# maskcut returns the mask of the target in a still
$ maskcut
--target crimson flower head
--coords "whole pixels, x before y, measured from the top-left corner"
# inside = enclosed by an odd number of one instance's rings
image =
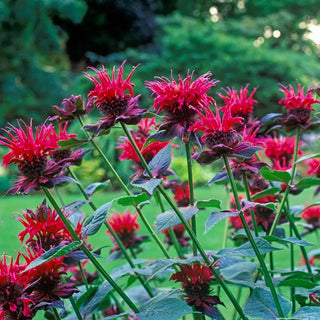
[[[308,92],[304,95],[304,87],[301,87],[301,83],[298,83],[297,93],[295,93],[294,89],[290,84],[289,87],[282,85],[279,90],[285,94],[285,98],[282,99],[278,102],[281,104],[285,104],[283,108],[287,109],[287,117],[279,120],[289,131],[294,130],[298,126],[304,129],[310,128],[311,123],[311,111],[313,110],[312,105],[316,103],[320,103],[320,100],[317,100],[313,97],[311,87],[310,87]]]
[[[155,96],[154,101],[154,107],[157,112],[165,112],[165,120],[159,129],[165,131],[168,139],[175,137],[183,138],[185,133],[190,126],[194,124],[198,117],[197,112],[205,108],[214,103],[214,99],[207,94],[208,90],[215,85],[218,81],[210,79],[212,74],[209,72],[200,76],[200,77],[193,81],[193,72],[187,75],[184,80],[179,74],[177,82],[171,74],[171,80],[165,77],[157,77],[158,80],[152,81],[146,81],[146,87],[150,89]]]
[[[218,304],[223,304],[220,300],[218,296],[213,296],[209,294],[211,293],[210,286],[211,282],[215,281],[213,274],[209,268],[209,267],[196,263],[191,264],[193,265],[179,265],[180,271],[173,274],[170,278],[170,280],[174,280],[176,282],[182,282],[182,287],[185,293],[185,300],[190,306],[194,306],[194,308],[204,314],[209,316],[214,313],[219,312],[215,306]]]
[[[306,164],[307,164],[309,168],[307,172],[308,175],[314,175],[320,178],[320,159],[318,158],[307,159]]]
[[[72,97],[63,99],[62,104],[61,102],[62,107],[59,107],[55,105],[53,106],[53,110],[56,115],[50,118],[50,120],[55,120],[56,118],[59,122],[72,121],[78,116],[82,116],[82,115],[90,113],[92,111],[93,107],[92,99],[91,99],[86,103],[84,99],[79,95],[76,96],[72,95],[70,96]]]
[[[197,154],[193,157],[200,163],[209,163],[214,161],[225,155],[232,157],[251,158],[255,152],[261,149],[260,147],[254,146],[252,142],[248,141],[244,141],[242,135],[233,128],[234,124],[243,124],[243,117],[233,117],[231,114],[230,107],[225,109],[222,119],[220,116],[218,109],[216,105],[216,113],[215,115],[209,107],[205,109],[205,114],[199,113],[201,120],[197,122],[188,129],[191,131],[201,131],[205,132],[201,139],[205,149],[199,154]]]
[[[160,142],[162,141],[154,141],[146,145],[147,139],[150,135],[151,130],[156,124],[154,118],[151,119],[142,119],[139,123],[136,131],[132,131],[132,136],[137,146],[138,147],[147,163],[149,163],[159,151],[166,147],[171,141]],[[119,160],[125,160],[134,162],[134,165],[131,166],[135,170],[134,179],[138,178],[142,176],[145,170],[141,163],[140,159],[133,146],[127,137],[119,137],[120,144],[115,148],[122,150],[122,154],[120,155]],[[161,174],[165,176],[173,173],[169,170],[167,170]]]
[[[114,214],[111,218],[107,219],[108,222],[123,244],[125,248],[138,248],[141,243],[146,239],[146,236],[137,237],[137,231],[140,227],[138,221],[137,223],[138,214],[134,215],[130,212],[124,212],[123,214],[119,213]],[[114,239],[112,238],[115,243],[115,247],[111,249],[111,252],[119,250],[119,248]],[[112,237],[110,231],[107,229],[107,233]]]
[[[182,225],[179,225],[172,227],[172,229],[178,241],[183,248],[187,248],[188,246],[188,242],[190,239],[190,237],[185,235],[185,230],[186,232],[184,225],[180,224]],[[161,231],[165,236],[164,243],[168,244],[169,246],[174,244],[170,234],[169,229],[165,229]]]
[[[84,128],[92,133],[97,134],[104,130],[108,130],[118,122],[122,122],[126,124],[137,124],[141,119],[144,113],[142,109],[138,109],[138,102],[139,96],[134,97],[133,89],[134,85],[130,80],[135,69],[134,67],[126,79],[123,79],[123,75],[125,60],[118,69],[116,74],[115,65],[113,68],[111,76],[103,66],[100,70],[90,68],[97,74],[93,75],[86,73],[86,77],[92,81],[95,86],[93,90],[89,92],[88,97],[93,100],[99,110],[104,116],[99,124],[95,125],[86,125]]]
[[[26,266],[19,263],[20,254],[15,261],[12,257],[9,262],[4,254],[1,260],[0,258],[0,319],[13,319],[24,320],[33,319],[35,313],[31,309],[34,302],[26,292],[25,290],[27,286],[27,279],[26,275],[22,273]]]
[[[316,229],[320,228],[320,206],[314,206],[312,207],[306,208],[301,215],[301,218],[311,225],[313,229],[310,231],[314,231]]]
[[[18,237],[22,243],[25,243],[28,247],[33,248],[41,247],[45,251],[57,246],[69,243],[73,241],[72,237],[62,221],[59,217],[57,212],[46,205],[44,201],[37,209],[35,212],[27,208],[21,217],[17,217],[17,220],[24,226],[24,230],[19,233]],[[79,220],[75,228],[77,235],[82,239],[82,228],[84,221]]]
[[[255,104],[259,101],[253,99],[253,96],[257,89],[258,88],[254,88],[254,89],[248,97],[248,84],[243,88],[241,88],[239,92],[234,88],[230,89],[229,87],[225,90],[226,96],[219,93],[218,94],[223,100],[225,104],[219,111],[223,111],[230,107],[231,115],[235,117],[241,116],[244,120],[244,123],[248,123],[250,119],[253,112],[253,104]]]
[[[0,145],[8,147],[11,151],[4,156],[2,164],[7,167],[11,162],[17,164],[21,175],[21,178],[17,180],[15,186],[8,191],[10,193],[18,193],[16,192],[27,193],[33,189],[37,190],[42,186],[49,188],[53,187],[53,185],[59,182],[59,175],[63,174],[63,163],[57,163],[49,159],[49,155],[52,155],[54,149],[59,148],[58,141],[52,134],[53,127],[51,124],[47,125],[43,124],[33,129],[32,120],[29,126],[22,121],[18,121],[18,129],[11,124],[3,130],[7,133],[7,137],[0,135]]]
[[[293,163],[293,159],[295,147],[295,137],[286,137],[280,136],[279,138],[275,137],[274,138],[270,137],[265,138],[264,143],[265,151],[265,155],[272,161],[272,165],[274,169],[279,170],[287,170],[291,168]],[[301,155],[302,151],[298,148],[298,154]]]
[[[65,267],[63,261],[64,257],[61,257],[50,260],[45,263],[35,267],[25,272],[28,274],[28,286],[27,290],[30,294],[31,299],[39,304],[44,302],[49,303],[63,299],[71,297],[73,293],[78,292],[73,283],[68,283],[64,284],[63,281],[62,276],[66,274]],[[31,250],[29,249],[27,253],[24,257],[28,265],[33,261],[41,256],[45,252],[39,247]]]

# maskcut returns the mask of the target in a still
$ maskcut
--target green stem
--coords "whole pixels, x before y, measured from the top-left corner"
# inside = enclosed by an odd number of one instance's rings
[[[53,312],[55,317],[55,320],[61,320],[61,318],[59,314],[59,313],[56,308],[53,308]]]
[[[290,244],[290,268],[293,273],[295,269],[294,252],[294,248],[293,244]],[[291,291],[292,310],[292,314],[294,314],[296,309],[295,298],[295,289],[293,286],[290,291]],[[291,226],[289,226],[290,236],[291,238],[293,235],[293,231]]]
[[[102,158],[107,166],[112,172],[127,195],[131,196],[133,195],[127,187],[124,182],[118,174],[108,159],[104,154],[102,150],[97,144],[90,136],[87,131],[84,130],[84,132]],[[154,241],[155,241],[166,258],[171,259],[171,258],[164,246],[157,236],[154,232],[151,226],[145,217],[141,209],[133,201],[133,204],[138,213],[140,217]],[[81,117],[77,117],[81,125],[84,126],[84,123]]]
[[[245,219],[242,211],[237,189],[235,182],[229,163],[228,159],[226,155],[223,156],[225,165],[229,178],[233,193],[238,211],[240,212],[239,215],[249,241],[254,251],[262,269],[266,284],[270,289],[277,310],[280,317],[284,317],[284,315],[279,301],[278,296],[271,278],[263,258],[259,250],[251,233],[251,231]]]
[[[287,186],[278,210],[276,215],[269,233],[269,235],[273,235],[279,220],[287,198],[291,188],[293,184],[296,171],[296,165],[298,154],[299,144],[300,134],[300,130],[298,126],[296,134],[295,145],[293,163],[291,177],[289,184]]]
[[[197,247],[198,250],[205,262],[211,270],[217,281],[224,290],[242,318],[247,319],[242,310],[242,309],[222,278],[221,277],[218,271],[214,268],[213,264],[209,259],[205,251],[191,228],[181,212],[176,205],[171,199],[164,189],[162,185],[158,185],[158,189],[170,206],[174,211],[177,215],[181,222],[184,226],[186,230]],[[153,177],[149,167],[132,137],[130,133],[125,124],[121,123],[122,127],[128,138],[135,150],[143,166],[148,173],[150,177]]]
[[[237,301],[238,301],[240,302],[242,290],[242,287],[240,287],[238,288],[237,297]],[[237,316],[236,310],[234,310],[232,318],[234,320],[236,320]]]
[[[250,193],[249,186],[247,179],[246,173],[244,172],[242,173],[243,181],[244,185],[246,194],[248,201],[251,201],[251,197]],[[251,220],[252,218],[253,227],[255,235],[255,237],[258,237],[258,231],[256,222],[255,217],[253,210],[250,210]]]
[[[83,319],[81,315],[78,307],[73,297],[71,296],[69,299],[74,310],[78,320],[83,320]]]
[[[138,314],[139,310],[132,301],[125,293],[116,283],[106,271],[90,251],[86,246],[84,242],[79,238],[74,229],[69,221],[65,216],[61,210],[58,204],[52,195],[50,191],[46,188],[42,187],[42,189],[49,200],[57,212],[60,218],[69,232],[72,237],[74,241],[78,241],[80,244],[80,248],[86,255],[96,268],[100,274],[105,278],[114,289],[123,299],[132,310]]]
[[[54,188],[61,204],[61,206],[65,206],[65,204],[62,197],[58,187],[57,186],[56,184],[54,187]]]
[[[87,279],[85,275],[85,273],[82,266],[80,261],[79,260],[78,265],[83,281],[86,288],[87,291],[89,289],[89,285]]]
[[[274,261],[273,256],[274,258],[273,253],[274,252],[270,252],[269,254],[270,264],[270,270],[273,271],[274,269]],[[271,273],[271,277],[273,278],[273,273]]]
[[[188,177],[189,188],[190,198],[190,205],[193,206],[195,201],[194,198],[193,178],[192,167],[191,156],[190,143],[189,141],[185,142],[186,157],[187,161]],[[195,235],[197,235],[196,219],[196,215],[194,215],[191,219],[191,223],[192,229]],[[192,247],[193,249],[193,255],[196,256],[197,256],[197,248],[194,242]]]
[[[109,231],[119,247],[120,250],[123,254],[128,262],[130,266],[130,267],[134,269],[136,267],[126,249],[123,244],[121,240],[115,232],[107,220],[103,223]],[[85,191],[85,190],[82,185],[77,178],[73,171],[69,168],[67,168],[67,169],[69,173],[75,180],[79,182],[77,185],[80,191],[86,199],[90,201],[89,203],[93,210],[97,210],[97,208]],[[141,275],[136,274],[137,277],[140,282],[144,287],[150,297],[154,296],[153,292],[149,285]]]

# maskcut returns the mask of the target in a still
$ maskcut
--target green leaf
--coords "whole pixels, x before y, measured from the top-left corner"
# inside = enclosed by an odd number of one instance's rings
[[[312,178],[304,178],[302,179],[294,186],[298,189],[304,189],[315,186],[319,186],[320,184],[320,179]]]
[[[314,317],[314,320],[319,319],[320,309],[320,305],[319,307],[311,306],[307,306],[299,309],[293,316],[294,317],[296,317],[300,319],[313,320]]]
[[[148,195],[145,193],[140,193],[140,194],[129,196],[127,196],[121,197],[117,199],[117,203],[124,206],[134,205],[138,205],[149,200]]]
[[[293,287],[293,288],[300,287],[310,289],[311,289],[317,286],[316,285],[313,281],[309,279],[297,278],[291,278],[287,279],[284,279],[279,282],[279,285]]]
[[[61,148],[57,149],[60,150],[69,149],[74,147],[78,147],[87,143],[89,141],[87,140],[81,140],[74,138],[69,138],[71,139],[59,141],[58,144]]]
[[[273,181],[287,182],[290,181],[291,177],[290,173],[289,173],[286,171],[280,171],[271,169],[267,167],[265,167],[260,170],[261,174],[266,180]]]
[[[161,183],[162,179],[159,179],[153,178],[148,180],[146,179],[138,179],[134,181],[131,182],[131,185],[137,187],[141,188],[147,192],[148,194],[152,195],[157,187]]]
[[[53,259],[64,256],[70,253],[79,247],[81,243],[76,241],[69,244],[55,247],[47,251],[39,257],[31,262],[28,266],[24,271],[24,272],[34,268],[43,264]]]
[[[317,154],[307,155],[300,158],[295,162],[297,163],[308,160],[314,158],[320,158],[320,153]]]
[[[295,237],[285,238],[280,238],[275,236],[265,235],[267,236],[263,236],[263,238],[270,242],[273,241],[280,243],[288,243],[295,244],[302,247],[308,246],[312,246],[315,245],[305,240],[299,240],[299,239]]]
[[[281,190],[281,188],[273,187],[274,188],[270,188],[257,193],[251,196],[251,200],[255,200],[268,195],[273,195]]]
[[[213,199],[210,199],[206,200],[201,200],[196,202],[195,206],[198,208],[202,208],[213,207],[221,209],[221,200]]]
[[[263,320],[275,320],[279,318],[275,304],[271,293],[269,290],[262,288],[256,288],[251,291],[251,293],[243,310],[246,316],[256,319]],[[291,306],[291,302],[281,296],[282,295],[277,294],[284,315],[286,315],[290,312]]]
[[[88,186],[85,190],[86,194],[90,197],[94,194],[93,193],[99,190],[103,189],[108,186],[110,185],[110,180],[105,180],[107,181],[101,182],[93,183]]]
[[[204,234],[205,234],[214,226],[219,222],[225,219],[230,217],[234,217],[239,215],[239,213],[240,212],[236,211],[224,210],[226,211],[215,212],[211,212],[210,216],[208,218],[205,223],[205,230]]]
[[[221,257],[232,255],[250,257],[254,257],[256,256],[254,251],[250,243],[251,242],[246,242],[246,243],[238,247],[232,248],[227,248],[219,250],[216,254],[216,256]],[[281,249],[272,246],[269,242],[262,238],[256,236],[255,241],[255,242],[258,247],[261,254],[263,254]]]
[[[106,203],[101,206],[96,210],[94,212],[84,223],[82,231],[85,236],[89,236],[93,235],[98,232],[102,224],[106,221],[107,215],[111,207],[112,207],[113,201]]]
[[[182,223],[181,221],[173,209],[170,210],[165,212],[157,216],[156,221],[156,228],[155,233],[158,233],[163,230],[168,228],[173,227]],[[188,220],[192,218],[199,210],[197,207],[191,206],[187,206],[189,207],[183,207],[179,208],[180,211],[186,220]]]
[[[165,298],[163,299],[158,299],[153,302],[151,298],[146,307],[145,308],[143,304],[140,308],[142,312],[137,314],[137,317],[141,320],[151,320],[149,319],[156,320],[177,320],[186,315],[193,312],[192,308],[184,301],[176,298]]]

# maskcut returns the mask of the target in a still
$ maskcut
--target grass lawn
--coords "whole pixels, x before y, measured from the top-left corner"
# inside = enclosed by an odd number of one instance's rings
[[[0,220],[0,249],[8,255],[16,255],[16,250],[23,249],[16,235],[22,230],[21,224],[14,218],[24,209],[28,208],[34,210],[42,202],[44,198],[41,193],[25,196],[6,196],[1,199]],[[223,238],[225,226],[224,220],[218,224],[206,234],[203,234],[205,222],[210,213],[210,209],[198,211],[197,220],[198,236],[205,249],[210,250],[218,250],[222,248]],[[196,188],[196,199],[199,200],[214,198],[222,200],[222,209],[228,208],[228,202],[230,198],[227,194],[224,186],[215,186]],[[88,240],[96,248],[107,246],[102,252],[103,259],[107,270],[111,271],[114,267],[122,264],[122,261],[107,262],[107,256],[112,243],[102,227],[98,233]],[[274,253],[275,269],[281,269],[289,267],[289,250],[282,250]],[[308,189],[298,196],[290,196],[290,202],[294,205],[310,203],[317,201],[313,197],[313,190]],[[138,257],[151,260],[162,257],[160,252],[151,239],[146,245],[146,249]],[[103,192],[99,191],[93,198],[94,203],[98,206],[111,200],[116,197],[123,196],[122,192]],[[151,205],[147,205],[142,209],[151,225],[154,225],[156,215],[160,213],[160,209],[152,199]],[[67,194],[62,196],[66,204],[70,203],[76,200],[82,199],[80,195],[71,195]],[[307,247],[307,251],[315,249],[319,246],[315,234],[310,234],[305,239],[312,243],[317,244],[317,246]],[[230,310],[230,319],[232,312],[232,308],[229,303],[228,299],[222,292],[221,300],[225,302],[226,308]],[[124,207],[116,206],[111,210],[111,214],[118,210],[122,212],[125,210],[132,211],[133,207]],[[88,205],[82,207],[88,217],[92,211]],[[141,228],[138,233],[140,235],[146,234],[146,229],[139,220]],[[300,261],[300,251],[298,247],[295,247],[296,261]],[[244,303],[248,290],[245,289],[239,302]],[[228,239],[227,243],[227,247],[233,247],[232,239]],[[171,248],[169,252],[172,256],[175,256],[175,251]],[[237,288],[232,289],[236,295]],[[167,281],[161,285],[169,285]],[[160,239],[163,239],[163,235],[159,234]],[[286,296],[287,290],[282,290]],[[281,248],[285,248],[279,245],[275,245]],[[121,284],[126,282],[120,281]]]

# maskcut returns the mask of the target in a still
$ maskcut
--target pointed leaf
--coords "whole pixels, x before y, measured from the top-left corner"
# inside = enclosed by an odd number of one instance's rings
[[[256,319],[267,320],[278,319],[279,317],[272,295],[269,290],[262,288],[256,288],[251,291],[251,293],[243,310],[245,314],[249,317]],[[291,302],[284,298],[278,294],[279,301],[284,315],[286,315],[290,312],[291,306]]]
[[[159,179],[153,178],[149,180],[141,178],[131,182],[131,185],[141,188],[147,192],[151,195],[153,194],[155,190],[158,186],[161,183],[162,179]]]
[[[264,236],[263,238],[270,242],[273,241],[280,243],[288,243],[295,244],[302,247],[309,246],[313,246],[315,245],[305,240],[299,240],[299,239],[295,237],[285,238],[280,238],[275,236],[271,236],[267,235],[268,236]]]
[[[307,155],[300,158],[295,162],[297,163],[311,159],[316,158],[320,158],[320,153],[317,154]]]
[[[152,172],[153,176],[156,176],[164,172],[169,168],[172,158],[172,150],[171,145],[167,145],[167,146],[159,151],[149,163],[148,165],[151,172]]]
[[[24,272],[34,268],[47,262],[53,259],[60,257],[62,257],[68,254],[79,247],[81,243],[76,241],[69,244],[55,247],[49,250],[44,253],[39,257],[31,262],[28,266],[24,271]]]
[[[65,213],[67,213],[71,211],[75,211],[82,207],[83,206],[90,202],[89,200],[78,200],[76,201],[75,201],[65,206],[64,205]]]
[[[227,172],[220,172],[216,174],[208,183],[208,185],[213,184],[211,183],[223,182],[227,182],[229,178],[228,179],[228,175]]]
[[[106,203],[101,206],[96,210],[94,212],[84,223],[82,231],[84,235],[89,236],[93,235],[98,232],[102,224],[106,221],[107,215],[111,207],[112,207],[113,201]]]
[[[110,182],[110,180],[107,180],[103,182],[99,182],[91,184],[85,189],[86,194],[90,197],[94,194],[93,193],[99,190],[103,189],[108,186],[109,186]]]
[[[281,190],[281,188],[276,187],[272,187],[257,193],[251,196],[251,200],[255,200],[268,195],[273,195]]]
[[[69,149],[74,147],[78,147],[87,143],[89,141],[87,140],[81,140],[74,138],[69,138],[71,139],[59,141],[58,143],[61,148],[58,149],[60,150]]]
[[[73,183],[79,184],[79,182],[73,178],[68,176],[61,176],[63,177],[59,177],[52,179],[52,181],[55,185],[56,184],[64,182]]]
[[[320,184],[320,179],[312,178],[302,178],[295,186],[295,188],[300,189],[304,189],[315,186],[319,186]]]
[[[261,122],[264,124],[270,121],[274,120],[279,117],[283,115],[280,113],[270,113],[268,114],[263,117],[262,116]]]
[[[262,147],[254,146],[249,146],[243,145],[233,150],[232,154],[229,156],[234,156],[247,159],[252,158],[253,155],[258,151],[263,149]]]
[[[140,193],[140,194],[129,196],[127,196],[121,197],[117,199],[117,203],[124,206],[134,205],[138,205],[142,203],[147,202],[149,198],[147,194],[145,193]]]
[[[196,207],[201,208],[213,207],[221,209],[221,200],[213,199],[209,199],[207,200],[200,200],[196,202]]]
[[[287,182],[290,181],[291,177],[290,173],[289,173],[286,171],[280,171],[271,169],[267,167],[263,167],[260,171],[262,175],[266,180],[273,181]]]
[[[210,216],[208,218],[205,223],[205,230],[204,234],[205,234],[214,226],[219,222],[225,219],[230,217],[234,217],[239,215],[239,213],[238,211],[234,211],[227,210],[223,211],[217,212],[212,212]]]
[[[299,318],[297,319],[315,320],[319,319],[320,309],[320,307],[311,306],[307,306],[299,309],[293,316],[294,317]]]
[[[216,256],[222,257],[230,255],[232,255],[250,257],[255,257],[255,253],[250,243],[251,242],[246,242],[246,243],[238,247],[232,248],[227,248],[219,250],[216,254]],[[262,238],[256,236],[255,241],[255,242],[261,254],[263,254],[281,249],[272,246],[269,242]]]
[[[165,212],[157,216],[156,221],[156,228],[155,233],[158,233],[163,230],[181,224],[181,221],[173,209],[170,210]],[[199,210],[197,207],[191,206],[187,206],[189,207],[185,207],[179,208],[179,209],[186,220],[188,220],[192,218]]]

